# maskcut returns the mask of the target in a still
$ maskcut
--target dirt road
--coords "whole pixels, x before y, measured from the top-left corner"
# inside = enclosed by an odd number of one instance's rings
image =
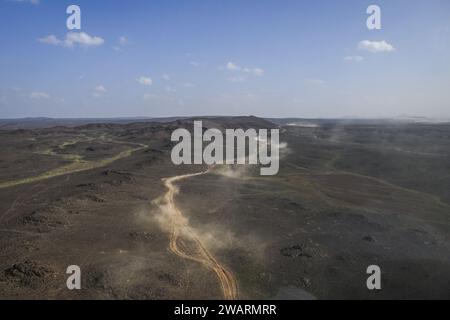
[[[94,169],[106,166],[118,160],[128,157],[135,152],[147,148],[148,146],[143,144],[111,140],[111,142],[123,144],[135,145],[136,147],[121,152],[114,156],[96,161],[91,161],[83,160],[82,156],[78,155],[61,155],[64,159],[72,161],[71,163],[48,171],[36,176],[28,177],[12,181],[0,182],[0,189],[36,182],[60,176]],[[65,142],[62,146],[73,144],[73,142]],[[56,154],[49,153],[48,154],[54,156],[60,156]]]
[[[208,173],[208,171],[198,173],[171,177],[164,180],[164,184],[167,189],[163,202],[161,206],[166,213],[170,215],[172,226],[169,248],[173,253],[182,258],[192,260],[200,263],[215,273],[219,280],[224,298],[228,300],[233,300],[238,299],[238,290],[236,281],[233,274],[214,257],[204,244],[193,228],[189,226],[188,221],[179,208],[176,206],[174,198],[178,190],[174,183],[181,180]],[[179,245],[181,240],[183,240],[183,246]],[[187,243],[191,244],[189,249]]]

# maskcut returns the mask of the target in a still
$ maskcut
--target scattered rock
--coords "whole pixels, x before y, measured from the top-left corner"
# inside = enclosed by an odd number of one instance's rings
[[[289,204],[292,208],[293,207],[300,209],[304,209],[304,207],[300,204],[294,201],[290,201]]]
[[[102,172],[102,175],[112,178],[111,180],[107,181],[104,182],[111,185],[120,185],[125,182],[128,182],[132,180],[132,174],[127,172],[123,172],[114,170],[106,170]]]
[[[85,184],[80,184],[76,185],[76,188],[86,188],[92,190],[98,190],[99,188],[99,186],[97,184],[93,183],[83,183]]]
[[[364,241],[370,242],[374,242],[376,241],[374,237],[370,236],[366,236],[361,239]]]
[[[22,218],[22,222],[24,225],[41,226],[54,227],[62,225],[62,222],[48,216],[48,212],[41,210],[37,210],[35,211],[34,211],[29,215]]]
[[[87,200],[88,200],[99,203],[105,203],[106,201],[105,199],[101,198],[96,195],[89,194],[85,194],[83,198]]]
[[[160,280],[169,284],[173,286],[178,286],[179,284],[179,280],[175,277],[169,273],[162,273],[158,275],[159,280]]]
[[[35,262],[29,260],[23,261],[25,262],[15,264],[9,268],[4,271],[4,276],[7,280],[19,282],[22,286],[31,287],[35,287],[43,282],[49,275],[53,274],[52,270],[44,266],[40,266]]]
[[[145,232],[130,232],[129,235],[130,238],[135,241],[149,241],[154,239],[155,237],[153,234]]]
[[[302,282],[303,286],[307,288],[311,286],[311,282],[309,278],[305,277],[302,277],[301,280],[301,284]]]
[[[88,275],[86,281],[86,287],[88,288],[100,290],[107,290],[109,287],[108,282],[109,284],[109,277],[106,273],[99,270],[93,270],[88,273]]]
[[[305,252],[303,246],[299,245],[295,245],[293,246],[287,247],[280,249],[280,253],[284,256],[288,257],[293,258],[301,257],[312,258],[312,255],[309,253]]]

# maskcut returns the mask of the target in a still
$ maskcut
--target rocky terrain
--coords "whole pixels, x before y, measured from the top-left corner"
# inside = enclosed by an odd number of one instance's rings
[[[124,123],[90,123],[77,126],[56,126],[0,131],[0,298],[12,299],[350,299],[450,298],[450,125],[442,124],[311,121],[285,121],[277,123],[255,117],[203,118],[206,128],[281,128],[280,141],[287,143],[281,154],[279,175],[260,177],[258,168],[253,166],[174,166],[170,159],[172,131],[180,127],[191,130],[194,118]],[[367,266],[379,265],[382,271],[382,291],[369,291],[366,286]],[[70,291],[66,286],[68,265],[79,265],[82,273],[82,289]]]

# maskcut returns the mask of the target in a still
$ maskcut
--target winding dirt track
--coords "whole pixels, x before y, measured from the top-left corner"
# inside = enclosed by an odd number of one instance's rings
[[[124,144],[135,145],[136,147],[121,152],[114,156],[96,161],[87,161],[78,155],[61,155],[62,158],[72,161],[71,163],[48,171],[36,176],[28,177],[12,181],[0,182],[0,189],[2,189],[49,179],[51,178],[65,175],[94,169],[106,166],[118,160],[128,157],[135,152],[147,148],[148,146],[143,144],[110,140],[108,141],[119,144]],[[74,143],[72,142],[66,142],[61,145],[61,147]],[[59,156],[57,154],[46,152],[44,154],[55,156]]]
[[[220,282],[224,298],[228,300],[233,300],[238,299],[238,292],[237,283],[232,272],[218,262],[216,258],[210,253],[194,230],[188,225],[187,220],[183,215],[180,209],[176,206],[174,198],[179,189],[173,184],[181,180],[196,176],[203,175],[210,171],[206,171],[200,173],[190,174],[172,177],[164,180],[164,185],[168,190],[164,196],[164,208],[171,218],[173,224],[170,236],[170,241],[169,248],[173,253],[182,258],[192,260],[200,263],[210,270],[214,271]],[[179,241],[183,237],[195,245],[194,253],[188,252],[179,246]]]

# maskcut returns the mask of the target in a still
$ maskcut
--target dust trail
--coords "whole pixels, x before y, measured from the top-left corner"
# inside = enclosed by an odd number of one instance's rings
[[[209,172],[209,171],[192,174],[183,175],[171,177],[164,180],[164,184],[167,189],[164,199],[164,208],[170,216],[172,222],[169,248],[173,253],[182,258],[192,260],[200,263],[206,267],[214,271],[220,282],[224,298],[228,300],[238,299],[238,294],[237,283],[232,272],[218,262],[218,261],[205,246],[193,228],[188,225],[187,220],[183,215],[181,211],[175,204],[174,198],[179,189],[173,184],[181,180],[196,176],[203,175]],[[179,246],[178,242],[184,238],[194,245],[192,252],[188,252]]]

